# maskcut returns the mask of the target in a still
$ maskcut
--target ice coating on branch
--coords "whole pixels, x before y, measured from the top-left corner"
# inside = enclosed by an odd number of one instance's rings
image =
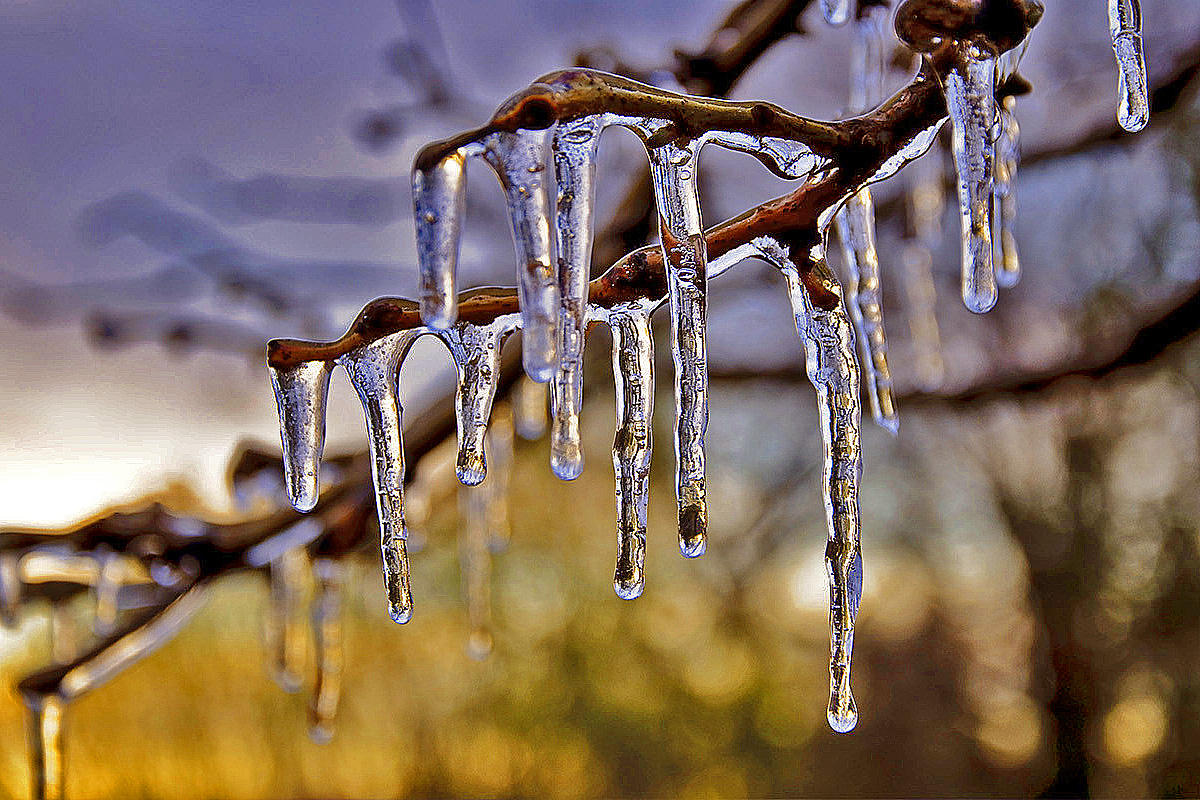
[[[835,222],[846,268],[846,299],[859,343],[873,416],[877,424],[895,434],[899,425],[887,356],[887,343],[884,329],[879,261],[876,243],[873,199],[869,188],[865,187],[849,198],[836,217]],[[864,112],[882,100],[885,69],[884,50],[886,8],[874,7],[858,20],[852,62],[851,113]]]
[[[337,359],[345,368],[363,406],[369,440],[389,612],[393,620],[402,624],[411,618],[412,607],[403,512],[404,461],[397,379],[402,360],[419,334],[414,331],[403,331],[385,337],[351,351]]]
[[[23,699],[30,712],[30,752],[35,798],[59,798],[63,796],[65,767],[63,750],[64,718],[68,702],[93,689],[165,643],[191,618],[201,605],[205,595],[205,588],[199,584],[186,591],[142,624],[133,626],[127,633],[112,640],[89,657],[68,666],[52,687],[22,688]]]
[[[595,157],[604,121],[603,117],[587,117],[559,125],[554,134],[554,154],[558,192],[556,218],[558,269],[561,311],[559,317],[559,368],[554,378],[551,396],[553,415],[551,435],[551,468],[560,479],[573,480],[582,472],[583,464],[579,427],[579,415],[583,394],[583,353],[586,333],[587,295],[593,240]]]
[[[557,365],[557,330],[559,311],[559,291],[552,251],[551,216],[552,212],[551,175],[547,162],[550,130],[492,133],[483,140],[483,156],[496,173],[507,195],[511,226],[518,260],[518,295],[523,317],[522,355],[526,374],[541,383],[551,380]]]
[[[419,298],[421,318],[429,326],[439,329],[450,328],[457,316],[456,273],[461,225],[465,204],[466,171],[464,153],[455,151],[428,169],[414,169],[412,178],[419,272]]]
[[[668,295],[671,313],[673,354],[675,367],[677,490],[680,545],[682,553],[689,557],[699,556],[705,551],[707,522],[704,439],[708,418],[708,385],[705,342],[707,274],[707,249],[701,223],[701,213],[696,183],[698,145],[670,143],[650,151],[651,169],[659,215],[661,243],[667,275]]]
[[[291,503],[298,510],[304,512],[311,510],[316,504],[319,496],[319,474],[325,436],[327,395],[332,363],[323,361],[310,361],[285,369],[270,367],[271,375],[279,414],[286,486]]]
[[[321,557],[313,561],[313,573],[315,580],[314,597],[311,610],[311,625],[316,665],[315,680],[309,704],[309,730],[312,740],[322,743],[327,742],[333,737],[335,716],[339,705],[343,662],[343,604],[345,569],[341,562],[333,558]]]
[[[824,18],[830,24],[837,26],[846,24],[849,20],[852,14],[855,0],[821,0],[821,7]]]
[[[476,485],[483,481],[486,471],[485,436],[498,383],[501,346],[518,324],[514,315],[505,315],[484,326],[461,322],[449,330],[438,334],[449,350],[457,369],[458,383],[455,398],[459,447],[456,469],[459,480],[466,485]]]
[[[644,585],[644,562],[652,444],[652,423],[654,390],[653,367],[653,343],[650,326],[650,308],[644,302],[618,305],[607,313],[612,335],[613,374],[616,387],[616,433],[612,453],[616,484],[617,526],[617,556],[614,585],[617,595],[624,599],[632,599],[641,595]]]
[[[771,259],[780,267],[787,283],[798,332],[804,344],[807,373],[817,393],[824,454],[823,488],[829,533],[825,561],[830,584],[830,612],[831,640],[829,724],[837,732],[848,732],[857,724],[857,709],[850,689],[850,672],[855,620],[862,591],[858,486],[861,475],[859,375],[854,353],[854,333],[842,301],[828,311],[813,303],[800,278],[796,266],[776,256]],[[822,260],[813,264],[814,272],[829,290],[840,295],[836,281]]]
[[[1119,68],[1118,89],[1119,93],[1118,122],[1126,131],[1139,132],[1148,122],[1150,110],[1146,71],[1141,33],[1142,24],[1139,0],[1108,0],[1108,7],[1111,41]]]
[[[991,215],[996,110],[995,95],[996,55],[982,43],[967,43],[958,50],[956,63],[945,78],[946,100],[953,133],[952,137],[962,229],[962,291],[964,303],[971,311],[982,313],[992,308],[998,298],[992,260]]]
[[[270,614],[268,622],[268,635],[272,677],[284,691],[291,693],[298,691],[303,683],[308,643],[305,634],[303,601],[305,584],[310,568],[307,552],[301,547],[288,550],[270,564]]]
[[[1015,184],[1019,158],[1019,137],[1020,131],[1015,112],[1016,98],[1008,95],[1000,106],[1000,128],[996,148],[994,197],[995,203],[994,213],[996,233],[995,242],[995,271],[997,284],[1003,288],[1011,288],[1019,281],[1021,268],[1015,235],[1016,215],[1016,195]]]

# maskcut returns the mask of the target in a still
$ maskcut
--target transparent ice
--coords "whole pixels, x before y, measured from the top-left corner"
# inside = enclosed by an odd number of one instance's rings
[[[1126,130],[1132,132],[1140,131],[1147,124],[1150,112],[1145,60],[1143,55],[1141,10],[1138,0],[1108,0],[1108,10],[1111,40],[1119,69],[1118,91],[1119,95],[1118,122]]]
[[[982,42],[962,45],[957,54],[957,60],[945,80],[946,98],[952,129],[952,138],[962,230],[962,293],[964,302],[971,311],[981,313],[991,309],[997,300],[997,291],[992,258],[991,217],[996,110],[995,98],[996,56]]]

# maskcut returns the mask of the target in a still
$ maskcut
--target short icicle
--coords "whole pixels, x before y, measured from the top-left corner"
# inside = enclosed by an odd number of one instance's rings
[[[1016,190],[1015,183],[1019,160],[1019,137],[1020,131],[1016,116],[1016,97],[1006,96],[1000,106],[1000,128],[996,148],[994,199],[995,247],[995,271],[997,284],[1002,288],[1011,288],[1019,281],[1021,269],[1015,234],[1016,214]]]
[[[422,321],[434,329],[447,329],[455,322],[457,315],[456,274],[461,224],[464,213],[466,179],[465,156],[461,151],[456,151],[427,169],[414,169],[412,178],[417,237],[417,253],[419,269],[419,302]]]
[[[530,441],[539,440],[547,431],[547,387],[532,380],[526,375],[521,375],[513,392],[513,412],[515,431],[523,439]]]
[[[270,370],[279,413],[286,485],[290,501],[296,509],[305,512],[311,510],[318,500],[320,463],[324,446],[328,385],[333,363],[322,361],[310,361],[285,369],[271,367]]]
[[[511,538],[511,520],[509,510],[509,492],[514,455],[514,426],[512,410],[508,403],[502,403],[494,412],[487,438],[487,450],[491,467],[488,485],[489,495],[487,512],[489,524],[488,549],[494,554],[506,549]]]
[[[311,622],[316,661],[316,675],[309,706],[309,729],[312,740],[322,743],[330,741],[334,732],[334,722],[340,699],[341,681],[343,666],[343,604],[345,568],[339,560],[327,557],[318,557],[313,563],[315,589],[311,612]]]
[[[1142,22],[1139,0],[1108,0],[1108,7],[1111,41],[1119,68],[1118,89],[1119,93],[1118,120],[1121,127],[1130,132],[1137,132],[1144,128],[1148,121],[1150,112],[1146,70],[1141,32]]]
[[[633,599],[641,595],[644,587],[644,563],[652,445],[652,423],[654,392],[653,363],[653,343],[650,325],[650,310],[643,302],[618,305],[608,312],[608,322],[612,332],[612,352],[614,381],[616,385],[616,432],[612,454],[616,483],[617,527],[617,556],[614,583],[616,594],[623,599]]]
[[[871,190],[866,186],[849,198],[834,220],[846,267],[846,300],[855,328],[868,385],[868,394],[875,422],[893,434],[897,433],[899,424],[887,356],[888,347],[884,328],[879,260],[876,244],[874,207]],[[851,113],[865,112],[882,101],[885,64],[886,7],[873,7],[865,12],[856,23],[856,37],[852,67]]]
[[[405,331],[390,335],[354,350],[339,358],[362,402],[368,430],[386,586],[390,617],[399,624],[411,619],[412,607],[403,510],[404,461],[401,428],[401,410],[398,394],[398,375],[401,362],[420,332]]]
[[[997,300],[997,291],[992,260],[991,217],[996,109],[995,96],[996,56],[983,41],[963,44],[959,49],[956,62],[945,79],[946,98],[952,129],[952,137],[962,229],[962,291],[964,303],[972,312],[981,313],[991,309]]]
[[[519,264],[518,296],[523,318],[522,355],[526,373],[537,382],[544,383],[552,379],[557,366],[557,350],[559,306],[559,289],[552,251],[551,214],[551,174],[547,162],[550,130],[534,130],[515,133],[501,132],[492,134],[483,141],[483,156],[497,174],[506,193],[513,236]]]
[[[702,229],[700,204],[697,191],[698,143],[684,145],[670,143],[650,151],[651,168],[660,218],[661,245],[666,266],[673,339],[675,371],[677,486],[680,547],[686,557],[697,557],[705,552],[707,522],[704,439],[708,418],[708,385],[705,336],[707,292],[707,251]]]
[[[303,684],[308,644],[303,625],[303,602],[305,586],[311,567],[307,553],[302,546],[285,552],[270,564],[270,614],[268,622],[268,636],[271,655],[271,673],[277,684],[288,693],[297,692]]]
[[[859,373],[854,353],[854,335],[843,301],[828,309],[816,305],[806,291],[794,264],[782,265],[799,334],[804,344],[808,375],[817,393],[824,452],[823,486],[829,536],[826,551],[826,563],[830,586],[831,653],[828,722],[833,730],[845,733],[856,727],[858,713],[849,685],[855,621],[862,590],[858,488],[861,475]],[[822,260],[813,263],[815,273],[829,290],[841,295],[835,279]]]
[[[583,355],[586,332],[587,300],[593,240],[595,157],[604,118],[594,116],[559,125],[554,134],[554,155],[558,190],[556,216],[560,300],[559,333],[559,367],[553,380],[551,399],[553,410],[551,437],[551,468],[560,479],[573,480],[581,474],[583,465],[579,426],[579,416],[583,392]]]
[[[455,398],[459,447],[456,465],[457,476],[464,485],[473,486],[483,482],[486,472],[485,437],[499,378],[500,351],[504,341],[515,328],[517,321],[513,316],[503,316],[484,326],[461,322],[439,335],[449,350],[457,369],[458,381]]]
[[[932,274],[933,251],[942,237],[942,221],[946,205],[944,160],[942,151],[936,147],[908,167],[911,181],[906,196],[911,239],[905,242],[902,252],[905,293],[908,306],[909,328],[914,354],[914,377],[921,390],[932,391],[938,389],[944,381],[945,368],[936,311],[936,290]]]
[[[33,795],[36,800],[62,800],[65,791],[64,738],[63,724],[67,701],[58,694],[26,695],[25,701],[30,711],[30,726],[29,733]]]

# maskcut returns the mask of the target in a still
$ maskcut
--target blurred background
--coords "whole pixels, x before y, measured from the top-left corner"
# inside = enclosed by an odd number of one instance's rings
[[[309,606],[327,599],[329,558],[273,558],[271,568],[223,574],[194,618],[159,650],[69,705],[64,735],[68,797],[700,796],[1200,796],[1200,434],[1200,138],[1195,77],[1200,58],[1200,4],[1143,0],[1146,51],[1157,114],[1137,137],[1115,130],[1116,76],[1104,9],[1094,1],[1055,0],[1033,35],[1020,69],[1035,89],[1018,103],[1024,161],[1017,183],[1023,279],[987,317],[969,314],[958,298],[958,221],[947,205],[918,231],[911,196],[946,179],[943,147],[876,189],[885,314],[902,423],[896,438],[864,421],[863,538],[865,580],[853,669],[861,722],[849,736],[827,729],[828,598],[816,411],[783,285],[766,265],[747,262],[710,286],[709,552],[700,560],[681,559],[675,539],[669,332],[658,330],[658,392],[645,596],[631,603],[613,595],[613,404],[606,330],[592,334],[583,425],[587,470],[571,484],[553,478],[538,421],[545,397],[518,381],[505,395],[518,427],[507,483],[480,504],[455,486],[444,441],[454,370],[441,349],[423,340],[401,376],[410,458],[414,620],[402,628],[388,621],[370,512],[346,522],[366,544],[340,558],[341,625],[306,635]],[[10,555],[36,533],[55,563],[11,561],[25,592],[0,633],[0,795],[32,792],[22,679],[88,652],[101,568],[76,562],[71,538],[89,525],[187,539],[282,515],[276,412],[262,351],[269,337],[336,338],[371,298],[414,293],[416,278],[408,168],[418,146],[483,121],[498,102],[542,73],[578,62],[671,84],[678,51],[701,53],[730,7],[723,2],[413,2],[221,4],[172,1],[0,4],[0,183],[0,521]],[[771,100],[807,117],[836,118],[846,106],[851,29],[827,27],[815,6],[803,14],[804,33],[774,45],[733,85],[732,98]],[[459,285],[512,285],[515,271],[501,191],[482,165],[472,165]],[[750,158],[706,150],[701,200],[712,224],[789,190]],[[332,381],[328,453],[343,456],[332,486],[361,486],[365,436],[356,397],[340,374]],[[628,188],[646,168],[635,138],[614,131],[600,149],[598,219],[629,216]],[[344,643],[340,706],[328,744],[309,737],[313,677],[332,637]],[[630,224],[598,245],[598,267],[640,235]],[[121,589],[118,618],[157,596]],[[888,80],[898,90],[913,73],[903,58]]]

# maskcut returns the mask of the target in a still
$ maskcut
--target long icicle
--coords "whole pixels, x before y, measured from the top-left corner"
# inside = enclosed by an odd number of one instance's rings
[[[464,153],[456,151],[428,169],[414,169],[412,178],[417,237],[417,253],[419,269],[419,297],[421,320],[434,329],[447,329],[455,322],[457,314],[456,274],[461,226],[465,205],[466,171]]]
[[[846,300],[855,327],[868,387],[868,395],[875,422],[895,435],[899,425],[887,356],[887,344],[883,320],[880,272],[875,232],[875,217],[871,189],[865,187],[849,198],[836,217],[835,223],[846,267]],[[854,114],[865,112],[883,100],[883,80],[886,67],[885,52],[887,8],[874,7],[866,10],[857,22],[852,68],[850,112]]]
[[[686,557],[697,557],[705,551],[707,522],[704,439],[708,418],[708,384],[705,341],[707,274],[707,250],[697,189],[698,145],[670,143],[650,151],[651,168],[659,213],[661,242],[666,268],[672,327],[675,370],[677,489],[680,548]]]
[[[994,199],[995,205],[994,212],[996,233],[995,242],[995,271],[997,284],[1002,288],[1011,288],[1020,280],[1021,268],[1015,233],[1017,204],[1015,181],[1019,162],[1019,140],[1020,130],[1016,116],[1016,96],[1006,96],[1000,107],[1000,128],[996,148]]]
[[[290,501],[296,509],[305,512],[311,510],[318,500],[320,463],[324,446],[328,387],[332,366],[332,362],[315,361],[302,363],[288,369],[270,369],[279,414],[284,461],[285,480]]]
[[[320,557],[313,561],[313,572],[316,582],[311,612],[312,634],[316,658],[316,675],[309,706],[309,730],[312,740],[322,743],[327,742],[333,737],[335,716],[339,705],[343,664],[343,604],[345,569],[341,562],[334,558]]]
[[[382,338],[348,353],[338,360],[346,369],[363,405],[369,438],[386,588],[390,615],[395,622],[404,623],[411,619],[412,606],[403,511],[404,460],[401,427],[401,410],[398,394],[398,375],[401,362],[419,334],[413,331],[405,331]]]
[[[1146,71],[1141,32],[1142,22],[1139,0],[1109,0],[1108,7],[1111,41],[1119,68],[1119,103],[1117,116],[1120,125],[1127,131],[1136,132],[1144,128],[1148,121],[1150,113]]]
[[[812,268],[826,288],[840,298],[834,307],[826,309],[814,304],[793,264],[776,260],[785,278],[796,319],[797,330],[804,344],[808,376],[817,393],[824,452],[823,486],[829,536],[826,551],[826,564],[830,587],[831,652],[828,721],[833,730],[845,733],[856,727],[858,711],[849,685],[855,622],[862,590],[858,488],[861,475],[859,373],[854,351],[854,335],[837,282],[823,260],[815,261]]]
[[[587,117],[580,120],[559,125],[554,134],[554,156],[556,169],[557,199],[556,222],[561,313],[559,317],[559,368],[555,375],[551,396],[553,411],[551,438],[551,468],[560,479],[571,480],[581,475],[583,464],[579,426],[579,416],[583,393],[583,355],[586,332],[587,298],[593,240],[593,222],[595,187],[595,156],[604,121],[603,117]]]
[[[911,238],[903,245],[902,256],[910,335],[914,352],[914,377],[919,387],[926,391],[933,391],[943,385],[945,370],[936,311],[936,288],[932,276],[933,252],[942,236],[942,221],[946,204],[944,185],[944,161],[942,151],[936,147],[908,167],[911,174],[906,196]]]
[[[550,171],[547,165],[549,129],[515,133],[501,132],[489,135],[484,141],[483,157],[490,164],[503,185],[507,197],[512,232],[519,263],[518,295],[523,318],[522,355],[526,373],[537,382],[544,383],[552,379],[557,365],[557,331],[559,312],[559,294],[555,264],[552,256]]]
[[[997,291],[992,260],[991,217],[994,153],[996,56],[984,42],[964,44],[957,52],[957,60],[945,79],[946,99],[953,133],[952,137],[962,229],[962,292],[965,305],[973,312],[981,313],[991,309],[997,300]]]
[[[616,385],[616,432],[612,453],[616,485],[617,525],[617,554],[614,585],[617,595],[625,600],[641,596],[644,586],[644,563],[652,445],[652,423],[654,392],[653,363],[653,342],[650,325],[650,309],[640,302],[617,306],[608,312],[608,322],[612,332],[612,354],[614,381]]]

